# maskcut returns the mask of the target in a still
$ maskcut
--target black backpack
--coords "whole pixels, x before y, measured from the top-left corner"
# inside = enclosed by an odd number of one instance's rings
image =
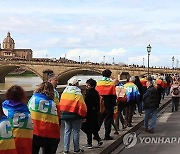
[[[172,93],[174,94],[172,95],[178,95],[179,93],[179,89],[178,88],[174,88]]]

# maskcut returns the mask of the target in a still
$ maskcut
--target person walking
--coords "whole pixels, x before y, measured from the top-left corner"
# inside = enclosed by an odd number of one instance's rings
[[[100,113],[100,98],[99,94],[96,90],[95,88],[97,83],[96,82],[96,81],[91,78],[86,81],[86,88],[85,101],[87,108],[87,114],[85,118],[85,122],[83,122],[81,129],[82,131],[86,133],[87,137],[87,145],[84,147],[90,148],[88,149],[92,148],[92,134],[94,135],[94,139],[98,141],[98,146],[101,146],[103,143],[99,135],[98,130],[98,116]]]
[[[139,78],[139,76],[135,76],[135,80],[134,83],[138,88],[140,95],[139,94],[139,99],[137,103],[138,111],[139,115],[141,116],[143,108],[142,98],[146,91],[145,92],[142,84]]]
[[[33,130],[33,126],[31,117],[30,113],[26,104],[26,98],[24,89],[21,86],[15,85],[8,89],[5,95],[5,100],[2,104],[3,111],[6,116],[7,116],[11,123],[11,125],[13,129],[13,134],[15,141],[16,149],[18,154],[24,154],[24,153],[28,154],[32,154],[32,146]]]
[[[3,112],[2,107],[2,103],[0,103],[0,154],[17,154],[16,146],[15,145],[14,136],[13,136],[11,124],[9,120],[5,114]]]
[[[54,145],[56,144],[56,140],[60,138],[60,128],[57,111],[56,105],[54,101],[54,89],[53,85],[49,82],[42,82],[34,92],[28,103],[28,107],[30,111],[32,118],[34,126],[33,133],[33,145],[32,150],[33,150],[32,154],[38,154],[41,146],[43,149],[43,154],[54,154]]]
[[[122,129],[126,129],[125,128],[126,123],[124,117],[122,113],[124,111],[126,104],[126,99],[127,101],[126,96],[126,91],[123,84],[119,82],[120,81],[116,79],[112,81],[114,82],[114,83],[116,87],[115,86],[116,90],[116,94],[117,98],[116,102],[118,109],[117,116],[115,120],[115,122],[117,130],[119,130],[119,120],[120,120],[122,127]]]
[[[124,83],[124,88],[126,89],[126,93],[127,103],[125,110],[125,117],[127,124],[128,127],[132,127],[132,119],[134,112],[136,103],[139,101],[139,94],[140,96],[138,88],[134,83],[135,81],[135,77],[133,76],[131,76],[129,80],[129,83],[128,81],[125,85]]]
[[[157,115],[157,108],[159,108],[159,103],[160,103],[158,90],[153,86],[153,84],[152,80],[148,80],[146,84],[147,86],[147,92],[143,95],[143,99],[145,112],[144,123],[145,131],[146,131],[150,133],[154,133],[155,125],[156,125]],[[148,125],[148,122],[152,113],[152,120],[150,126],[148,127],[149,123]]]
[[[83,152],[83,149],[80,149],[79,144],[80,133],[80,129],[82,124],[82,119],[86,116],[87,112],[87,108],[85,103],[84,100],[81,90],[78,86],[79,86],[79,82],[76,78],[72,78],[68,81],[68,85],[63,92],[60,99],[60,105],[61,119],[64,120],[65,125],[64,132],[64,154],[68,154],[69,153],[70,143],[70,139],[72,131],[73,133],[74,152],[74,154]]]
[[[59,122],[60,126],[61,125],[60,118],[59,103],[60,98],[59,93],[56,88],[58,84],[58,76],[54,74],[51,74],[48,81],[49,82],[53,85],[54,91],[54,101],[56,104],[57,111]],[[54,149],[54,154],[56,154],[57,149],[58,147],[59,142],[60,144],[60,138],[57,138],[55,142]]]
[[[179,104],[180,92],[180,86],[178,81],[174,81],[174,82],[171,87],[170,92],[172,96],[172,112],[177,111],[178,111]]]
[[[99,120],[99,131],[104,120],[105,130],[105,135],[104,140],[111,140],[114,138],[110,136],[111,130],[111,126],[113,122],[114,107],[116,104],[116,93],[115,86],[111,78],[110,77],[112,72],[108,69],[107,69],[102,72],[102,74],[103,78],[97,82],[97,84],[96,89],[103,98],[104,102],[105,111],[104,113],[100,115]]]

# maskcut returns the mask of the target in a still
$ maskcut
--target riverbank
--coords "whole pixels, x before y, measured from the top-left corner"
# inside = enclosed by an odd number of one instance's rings
[[[20,72],[16,72],[10,73],[6,76],[9,77],[37,77],[37,75],[30,71],[22,71]]]

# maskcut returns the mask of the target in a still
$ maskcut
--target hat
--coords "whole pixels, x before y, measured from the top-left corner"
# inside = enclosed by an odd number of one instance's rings
[[[74,85],[75,85],[80,81],[82,81],[80,79],[72,78],[68,80],[68,84],[71,85],[69,84]]]

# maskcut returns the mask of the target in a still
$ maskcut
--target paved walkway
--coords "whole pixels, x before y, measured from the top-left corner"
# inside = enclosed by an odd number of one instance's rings
[[[119,135],[114,135],[114,129],[112,126],[111,136],[115,139],[113,140],[107,141],[103,140],[104,144],[100,147],[97,146],[97,141],[93,140],[93,149],[91,149],[83,148],[85,154],[107,154],[111,153],[108,151],[112,151],[112,149],[116,148],[116,146],[120,144],[122,141],[124,134],[125,134],[130,131],[133,131],[137,129],[141,126],[142,126],[144,115],[143,113],[142,116],[139,116],[138,112],[136,111],[137,115],[136,113],[133,117],[133,121],[132,123],[133,127],[128,127],[124,130],[120,130],[119,133]],[[64,126],[62,123],[61,130],[61,139],[60,143],[58,147],[57,154],[62,154],[63,152],[63,144]],[[86,135],[81,131],[80,136],[80,148],[87,143]],[[165,99],[161,101],[161,105],[160,103],[161,108],[160,109],[172,98],[169,97],[165,97]],[[103,139],[104,137],[104,133],[105,131],[103,125],[100,131],[99,132],[101,138]],[[73,144],[71,141],[70,152],[74,153],[73,152]],[[71,135],[72,137],[72,134]]]

